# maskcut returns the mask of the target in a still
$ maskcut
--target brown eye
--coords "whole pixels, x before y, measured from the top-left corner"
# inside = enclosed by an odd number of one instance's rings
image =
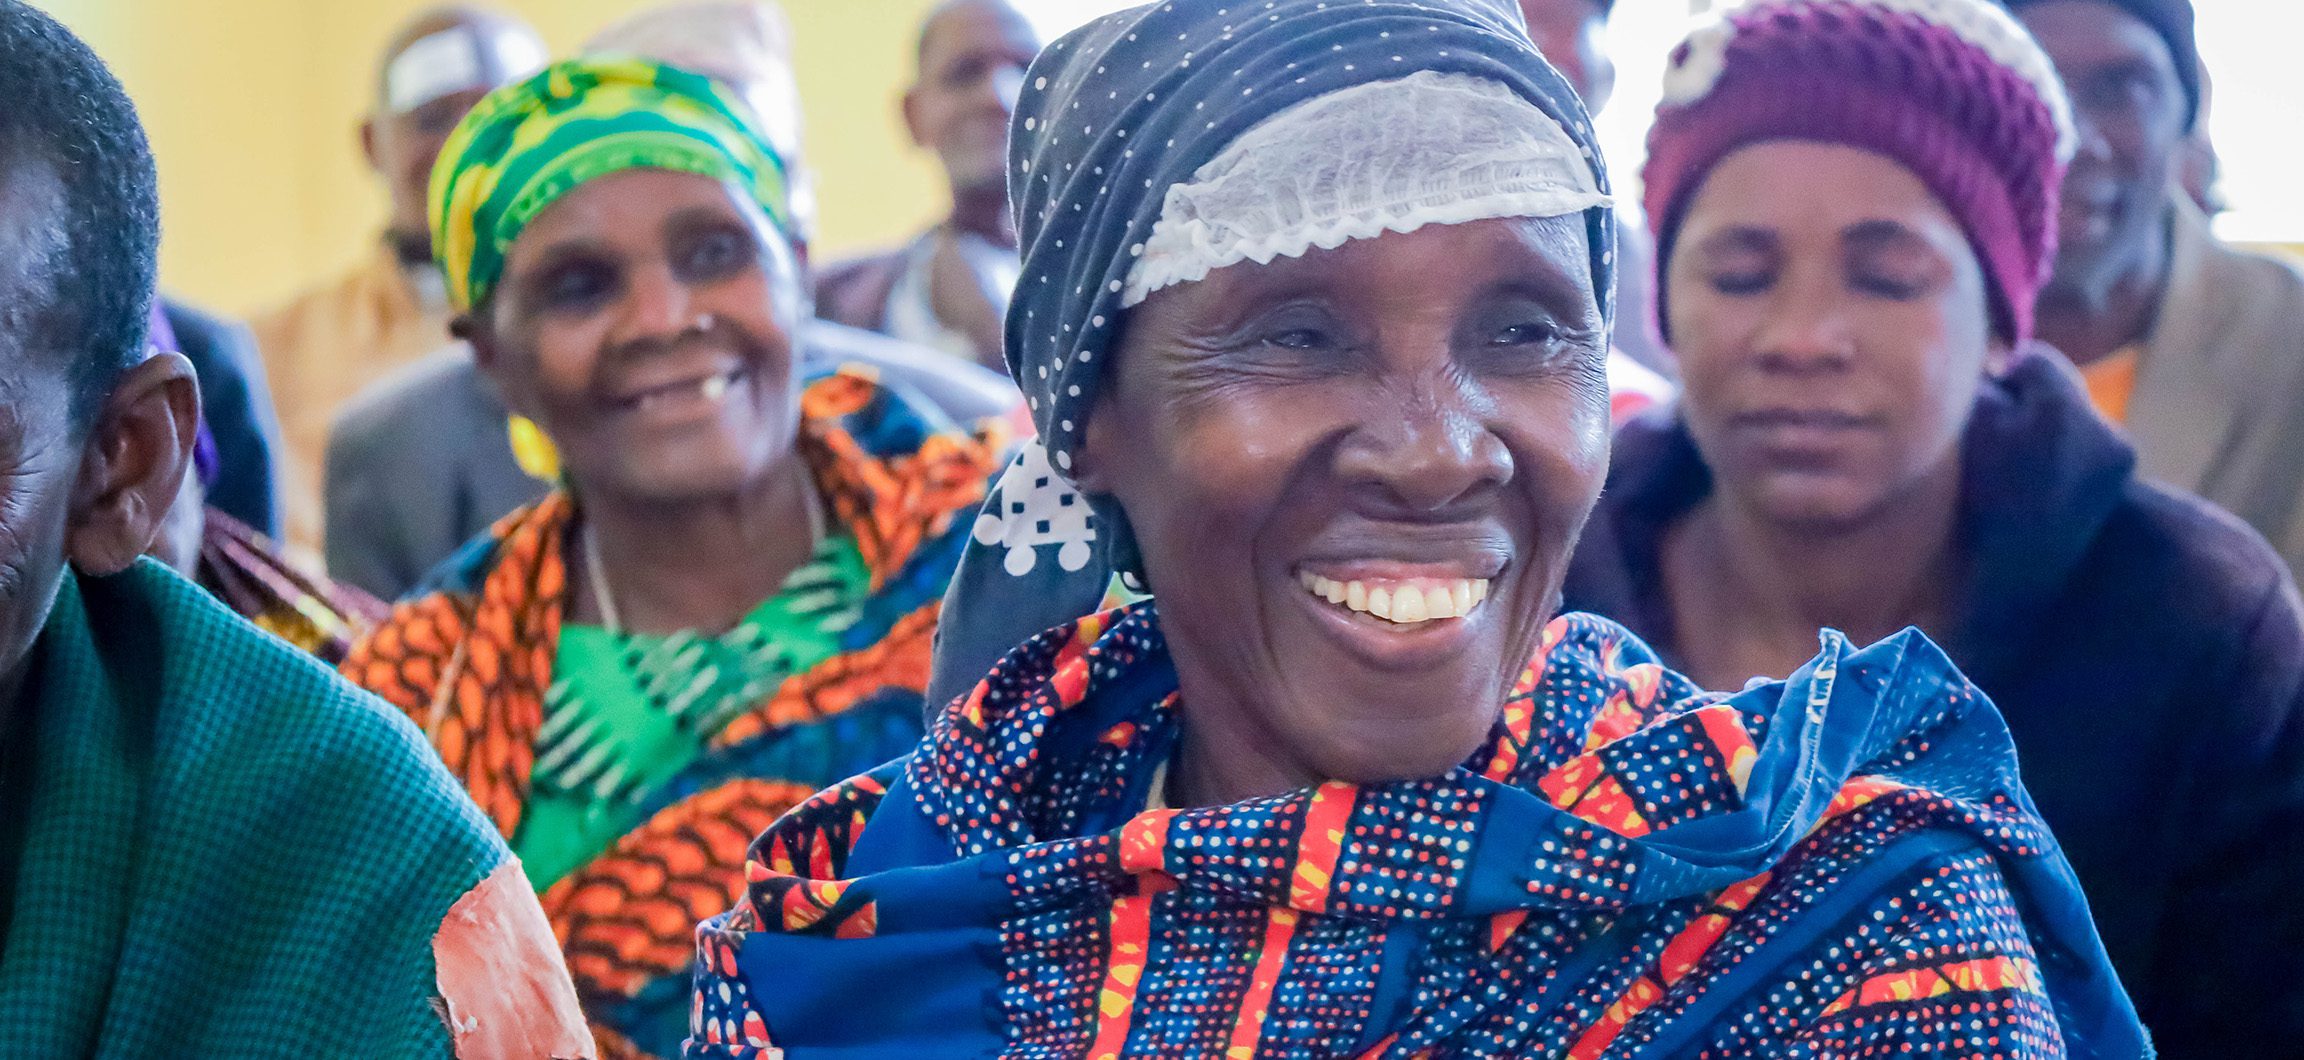
[[[540,278],[537,289],[546,308],[558,312],[587,312],[595,309],[610,299],[617,287],[616,270],[602,263],[578,261],[566,263],[553,268]]]
[[[1505,347],[1537,345],[1547,345],[1561,336],[1558,329],[1545,322],[1527,322],[1507,326],[1499,330],[1491,340],[1490,345]]]
[[[757,259],[758,248],[755,240],[746,234],[724,229],[716,229],[699,234],[689,242],[681,259],[680,275],[685,279],[695,281],[718,279],[740,271]]]

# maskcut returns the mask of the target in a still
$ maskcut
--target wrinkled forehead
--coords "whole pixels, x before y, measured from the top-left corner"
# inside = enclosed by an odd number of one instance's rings
[[[33,322],[34,313],[53,299],[57,280],[68,264],[63,260],[70,243],[65,227],[65,189],[57,167],[42,157],[0,146],[0,348],[16,350]]]

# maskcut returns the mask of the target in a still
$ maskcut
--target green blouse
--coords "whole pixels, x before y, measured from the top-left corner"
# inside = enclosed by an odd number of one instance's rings
[[[654,795],[699,757],[717,732],[770,697],[788,679],[838,652],[842,635],[858,620],[871,577],[852,535],[826,537],[808,563],[792,572],[776,593],[719,637],[685,630],[668,636],[612,633],[600,626],[563,624],[553,679],[547,691],[528,808],[512,844],[539,893],[604,852],[658,809]]]

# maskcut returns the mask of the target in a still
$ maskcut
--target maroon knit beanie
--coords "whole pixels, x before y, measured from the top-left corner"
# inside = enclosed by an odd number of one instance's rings
[[[1749,0],[1697,29],[1673,51],[1644,166],[1644,208],[1657,238],[1658,315],[1663,318],[1664,272],[1686,206],[1714,166],[1738,148],[1773,139],[1843,144],[1884,155],[1914,172],[1962,225],[1989,280],[1996,332],[2016,345],[2031,337],[2034,299],[2051,266],[2060,183],[2074,139],[2066,100],[2049,61],[2021,26],[1990,0]]]

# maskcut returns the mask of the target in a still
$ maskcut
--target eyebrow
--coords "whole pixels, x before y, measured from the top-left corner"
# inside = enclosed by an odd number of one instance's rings
[[[1875,219],[1856,223],[1843,230],[1840,240],[1846,250],[1859,253],[1886,251],[1921,251],[1934,253],[1937,249],[1933,243],[1909,227],[1894,221]]]
[[[1780,244],[1780,239],[1774,230],[1758,226],[1741,225],[1723,229],[1708,236],[1697,245],[1699,252],[1707,254],[1774,251]]]

